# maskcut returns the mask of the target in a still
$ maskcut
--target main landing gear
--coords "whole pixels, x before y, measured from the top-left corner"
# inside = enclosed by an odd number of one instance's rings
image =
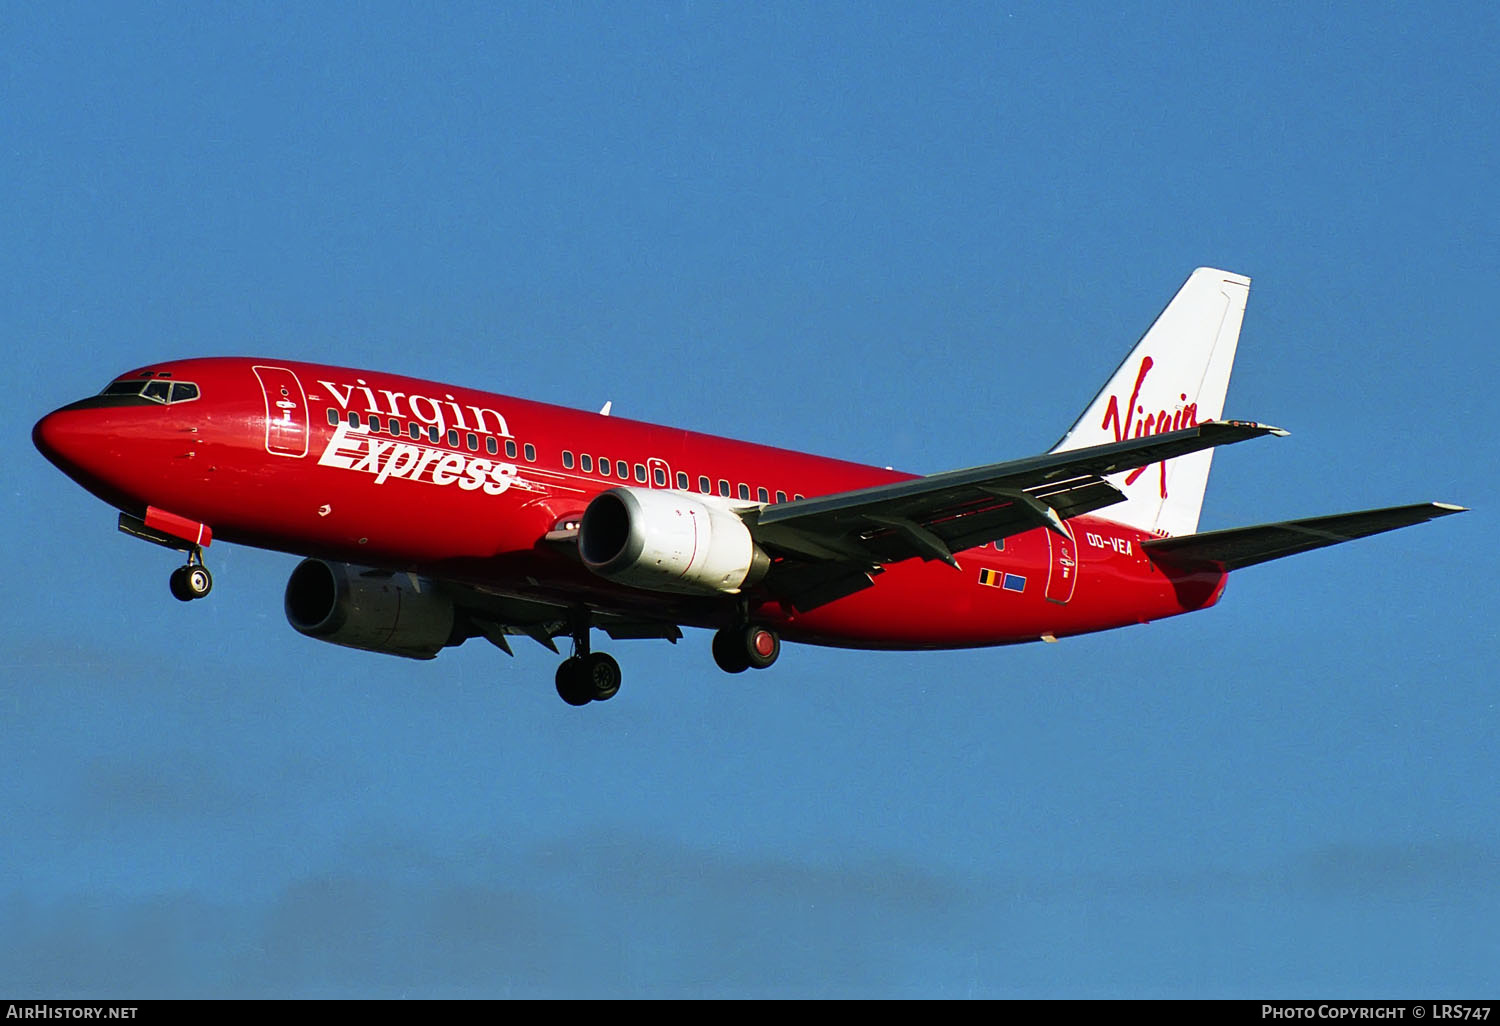
[[[169,587],[173,596],[179,600],[185,602],[206,597],[211,591],[213,582],[211,574],[203,563],[201,549],[194,547],[189,553],[187,564],[174,570],[169,578]]]
[[[618,663],[605,652],[590,652],[589,623],[587,612],[574,615],[572,627],[573,655],[559,665],[556,675],[556,686],[559,696],[571,706],[583,706],[593,701],[604,701],[614,697],[621,685],[622,675]]]
[[[582,612],[574,615],[572,622],[573,654],[558,666],[555,680],[558,694],[568,705],[579,706],[612,698],[619,691],[622,675],[618,663],[605,652],[591,652],[589,641],[590,626],[587,613]],[[747,624],[721,629],[713,636],[712,649],[715,663],[727,673],[741,673],[748,669],[763,669],[772,665],[780,654],[780,639],[775,631],[761,625]]]
[[[780,637],[773,631],[760,625],[748,624],[721,629],[715,634],[712,643],[712,651],[715,662],[724,672],[739,673],[749,669],[764,669],[775,663],[780,651]]]

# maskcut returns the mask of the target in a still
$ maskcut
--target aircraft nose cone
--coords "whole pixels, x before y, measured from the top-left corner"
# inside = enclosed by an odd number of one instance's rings
[[[31,434],[35,446],[48,460],[64,469],[77,462],[77,457],[84,445],[84,440],[88,430],[79,411],[60,409],[44,417],[36,423]]]
[[[52,412],[37,422],[32,431],[33,443],[42,455],[70,477],[88,487],[91,481],[108,479],[119,470],[119,452],[113,436],[112,410],[84,408],[75,403]]]

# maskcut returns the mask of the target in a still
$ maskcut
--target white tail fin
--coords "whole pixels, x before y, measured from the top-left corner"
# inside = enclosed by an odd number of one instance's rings
[[[1210,420],[1221,419],[1251,279],[1217,269],[1201,268],[1194,272],[1065,436],[1051,451],[1058,452],[1175,430]],[[1100,516],[1159,535],[1184,535],[1196,532],[1213,452],[1209,449],[1109,478],[1126,495],[1126,501],[1100,510]]]

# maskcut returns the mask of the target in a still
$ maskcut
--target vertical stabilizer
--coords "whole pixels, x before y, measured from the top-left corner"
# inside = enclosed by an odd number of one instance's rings
[[[1065,436],[1051,451],[1059,452],[1175,430],[1210,420],[1221,419],[1251,279],[1217,269],[1201,268],[1194,272]],[[1124,492],[1127,500],[1099,511],[1100,516],[1159,535],[1187,535],[1196,531],[1213,452],[1209,449],[1111,477],[1109,481]]]

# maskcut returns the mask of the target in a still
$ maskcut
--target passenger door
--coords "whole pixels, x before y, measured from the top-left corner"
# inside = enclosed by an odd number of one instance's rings
[[[259,381],[265,401],[265,445],[269,454],[298,458],[303,457],[308,453],[309,427],[306,396],[298,378],[290,369],[257,365],[252,368]]]

